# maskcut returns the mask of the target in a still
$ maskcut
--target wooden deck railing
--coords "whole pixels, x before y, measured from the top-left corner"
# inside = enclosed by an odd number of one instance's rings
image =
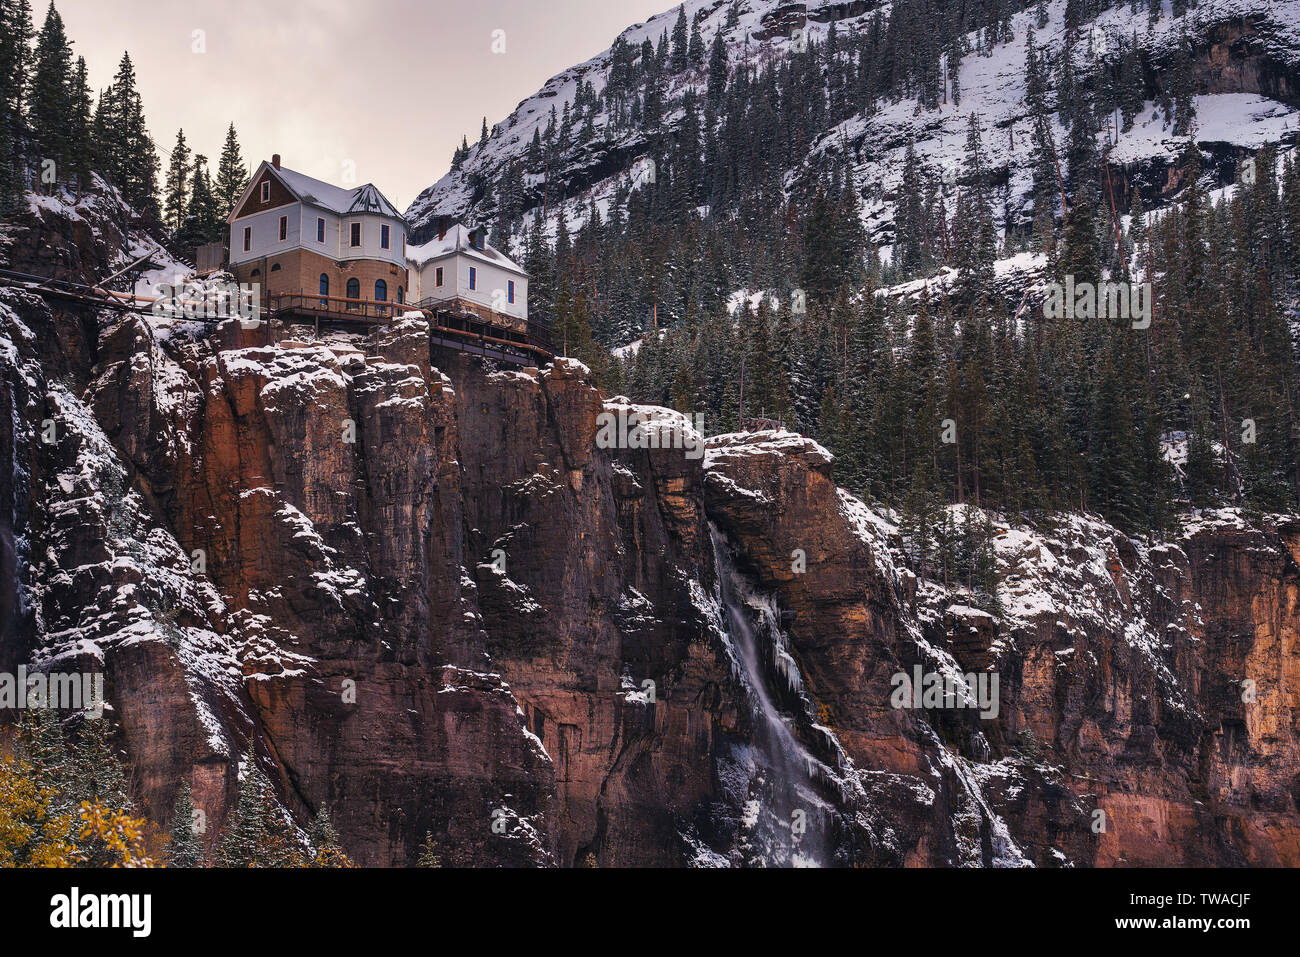
[[[293,315],[316,320],[379,323],[390,321],[408,311],[422,312],[429,318],[432,326],[457,343],[491,344],[497,347],[517,347],[532,353],[553,355],[554,349],[549,325],[497,313],[485,307],[468,309],[464,299],[428,299],[415,303],[355,299],[299,292],[274,294],[267,298],[270,316],[278,318]]]
[[[449,297],[426,297],[417,303],[418,308],[433,311],[438,311],[476,316],[483,321],[496,325],[516,329],[521,332],[527,332],[527,319],[497,311],[488,306],[457,296]]]
[[[319,316],[323,318],[339,318],[355,320],[387,321],[416,306],[390,301],[366,300],[300,292],[269,295],[269,308],[272,315],[288,312]]]

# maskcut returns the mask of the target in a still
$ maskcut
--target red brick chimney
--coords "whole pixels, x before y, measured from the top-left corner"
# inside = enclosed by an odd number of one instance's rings
[[[278,153],[272,155],[272,165],[276,170],[280,170],[281,166],[281,157]]]

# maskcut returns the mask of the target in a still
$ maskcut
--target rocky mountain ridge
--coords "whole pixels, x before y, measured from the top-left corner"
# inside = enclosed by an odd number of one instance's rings
[[[1079,24],[1074,50],[1075,67],[1084,75],[1106,67],[1124,42],[1136,42],[1143,72],[1144,104],[1134,128],[1121,132],[1116,125],[1101,131],[1120,210],[1127,210],[1133,190],[1140,187],[1148,209],[1169,200],[1182,186],[1177,174],[1188,137],[1175,135],[1159,101],[1170,85],[1169,71],[1182,36],[1188,37],[1194,96],[1194,139],[1206,158],[1207,184],[1232,184],[1240,161],[1266,145],[1291,146],[1300,127],[1300,5],[1290,0],[1202,0],[1177,18],[1168,2],[1155,23],[1122,2]],[[927,174],[955,185],[961,176],[968,117],[977,114],[985,129],[990,180],[1006,193],[998,227],[1026,228],[1032,217],[1032,154],[1024,72],[1027,36],[1038,20],[1033,7],[1011,17],[1012,37],[981,51],[981,38],[972,34],[960,68],[960,101],[950,101],[947,88],[938,109],[925,109],[914,96],[901,94],[873,113],[853,115],[821,133],[800,161],[783,172],[785,194],[828,164],[848,160],[860,192],[863,221],[873,245],[886,256],[895,238],[894,221],[909,142]],[[581,86],[590,85],[598,95],[606,86],[614,48],[557,75],[491,129],[487,142],[472,144],[463,162],[421,193],[406,212],[417,240],[431,230],[441,214],[491,223],[498,216],[504,177],[513,164],[524,164],[519,241],[533,214],[542,209],[552,232],[562,211],[572,232],[588,220],[592,206],[606,217],[619,187],[637,187],[652,178],[659,143],[679,137],[684,116],[679,99],[687,90],[702,98],[708,71],[691,68],[668,75],[663,130],[616,128],[606,111],[593,116],[591,136],[560,145],[559,158],[535,169],[528,157],[534,134],[545,130],[551,111],[575,102]],[[876,18],[888,21],[893,5],[875,2],[788,3],[783,0],[743,0],[735,9],[729,0],[689,0],[681,6],[708,46],[721,34],[732,73],[793,57],[808,43],[825,43],[832,25],[845,37],[870,30]],[[1037,31],[1037,50],[1057,58],[1066,45],[1066,0],[1046,4],[1047,23]],[[633,50],[673,29],[677,6],[617,37]],[[1067,138],[1063,117],[1054,113],[1051,134],[1058,145]]]

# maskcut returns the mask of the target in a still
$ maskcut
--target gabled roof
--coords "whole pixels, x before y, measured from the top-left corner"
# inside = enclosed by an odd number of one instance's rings
[[[482,250],[470,243],[470,234],[475,231],[458,222],[448,228],[442,238],[436,238],[417,246],[408,245],[406,253],[408,261],[418,267],[436,259],[456,253],[526,276],[525,270],[514,261],[490,244],[484,241]]]
[[[264,160],[251,177],[246,193],[260,180],[263,170],[267,170],[274,176],[301,202],[339,215],[377,214],[393,218],[405,223],[405,218],[372,183],[351,189],[336,186],[284,167],[277,168]],[[235,207],[235,211],[242,207],[245,197],[241,196]]]

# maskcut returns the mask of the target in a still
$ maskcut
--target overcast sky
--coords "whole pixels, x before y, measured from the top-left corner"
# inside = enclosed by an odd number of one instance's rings
[[[207,155],[214,173],[227,125],[234,121],[249,167],[279,151],[286,166],[341,185],[344,161],[355,162],[357,183],[373,182],[401,209],[445,173],[463,134],[476,141],[484,115],[491,126],[553,75],[604,50],[621,30],[675,5],[672,0],[55,0],[77,55],[85,56],[96,91],[109,83],[125,49],[135,64],[149,127],[165,162],[180,127],[192,148]],[[493,53],[494,31],[504,30],[505,53]],[[38,30],[48,1],[32,0]],[[194,52],[198,30],[207,52]]]

